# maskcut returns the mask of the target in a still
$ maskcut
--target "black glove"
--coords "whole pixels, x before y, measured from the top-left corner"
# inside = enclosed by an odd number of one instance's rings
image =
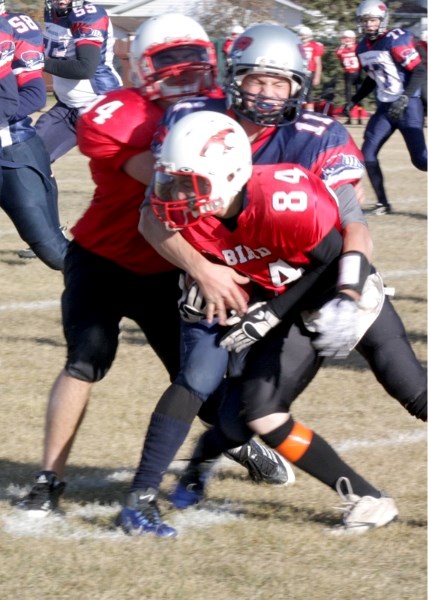
[[[388,114],[389,118],[393,120],[397,120],[401,118],[405,109],[408,106],[409,100],[408,96],[402,94],[398,99],[391,103],[388,109]]]
[[[352,110],[355,105],[352,101],[348,102],[343,106],[343,115],[349,118]]]
[[[223,336],[220,342],[220,346],[230,351],[240,352],[262,338],[274,327],[281,321],[269,308],[267,302],[258,302],[249,306],[248,311],[245,315],[241,317],[234,315],[227,320],[227,324],[233,327]]]
[[[199,287],[196,281],[192,281],[184,274],[180,274],[179,281],[179,286],[182,291],[181,296],[178,301],[178,306],[181,318],[188,323],[196,323],[206,318],[206,303],[204,298],[200,291]]]

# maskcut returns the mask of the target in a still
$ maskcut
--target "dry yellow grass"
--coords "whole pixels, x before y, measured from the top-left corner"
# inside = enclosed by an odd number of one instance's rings
[[[50,385],[63,363],[65,351],[60,321],[59,298],[62,287],[61,275],[50,271],[38,261],[22,261],[15,253],[24,246],[4,214],[0,214],[1,333],[0,368],[1,411],[0,428],[0,599],[42,600],[182,600],[238,600],[306,600],[426,600],[426,448],[425,425],[415,421],[382,390],[358,354],[341,363],[330,361],[294,406],[294,414],[327,438],[364,475],[395,498],[400,510],[400,522],[358,538],[331,539],[324,530],[337,520],[335,494],[300,471],[294,486],[285,489],[251,485],[238,465],[225,461],[210,484],[205,507],[180,513],[171,510],[164,496],[161,501],[162,512],[181,532],[175,541],[125,537],[111,525],[138,459],[150,412],[167,383],[166,375],[135,324],[126,320],[117,359],[107,378],[95,387],[88,413],[74,447],[67,474],[68,489],[62,506],[67,516],[29,524],[11,505],[23,494],[40,462],[45,404]],[[383,149],[381,157],[394,214],[386,217],[368,217],[375,244],[375,262],[390,285],[396,287],[395,305],[402,316],[418,358],[426,365],[426,175],[412,168],[401,137],[397,133]],[[85,159],[75,150],[53,166],[59,183],[62,223],[71,226],[90,200],[92,188]],[[178,458],[186,458],[202,426],[196,422]],[[166,476],[161,490],[166,493],[176,478],[172,472]],[[371,191],[366,181],[367,207],[373,204]],[[363,129],[355,126],[352,131],[360,143]],[[28,308],[22,303],[46,303]]]

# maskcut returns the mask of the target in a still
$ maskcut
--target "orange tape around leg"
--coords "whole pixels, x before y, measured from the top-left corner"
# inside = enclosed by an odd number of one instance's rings
[[[293,463],[297,462],[307,451],[311,443],[313,436],[313,431],[302,424],[298,422],[295,422],[289,435],[285,439],[275,450],[290,462]]]

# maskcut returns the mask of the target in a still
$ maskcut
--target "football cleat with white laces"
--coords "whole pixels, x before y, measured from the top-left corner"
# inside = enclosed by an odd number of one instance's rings
[[[19,509],[27,511],[30,517],[38,518],[47,516],[51,512],[57,509],[60,497],[63,493],[66,485],[65,482],[59,482],[56,477],[55,473],[51,471],[42,471],[37,474],[35,483],[27,496],[22,499],[17,505]]]
[[[262,445],[251,439],[248,443],[238,448],[231,449],[224,453],[225,456],[235,461],[247,469],[250,477],[255,483],[266,483],[274,485],[289,485],[295,483],[295,475],[290,465],[283,457],[273,450]]]
[[[143,535],[148,533],[153,534],[157,537],[176,537],[177,531],[162,521],[156,499],[157,494],[155,489],[149,488],[145,490],[137,490],[128,494],[124,506],[116,519],[116,525],[121,528],[126,534],[133,535]]]
[[[349,479],[340,476],[336,484],[336,488],[343,503],[343,512],[342,523],[330,529],[330,533],[335,536],[364,533],[372,529],[384,526],[397,519],[399,513],[396,505],[394,501],[391,497],[384,495],[378,498],[370,496],[359,496],[354,494]]]

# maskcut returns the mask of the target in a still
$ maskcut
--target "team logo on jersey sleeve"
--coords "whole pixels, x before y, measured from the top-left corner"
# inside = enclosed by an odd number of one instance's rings
[[[13,59],[15,48],[15,44],[10,40],[6,40],[0,43],[0,66],[2,66],[9,62]]]
[[[29,50],[22,53],[20,57],[26,68],[30,70],[35,70],[42,67],[44,62],[44,57],[43,53],[33,50]]]

